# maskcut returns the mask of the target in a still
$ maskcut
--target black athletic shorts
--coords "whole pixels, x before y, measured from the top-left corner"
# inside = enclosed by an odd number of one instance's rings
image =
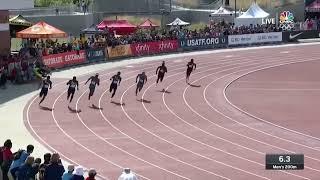
[[[138,83],[137,84],[137,88],[141,90],[143,88],[144,84],[140,82]]]
[[[164,73],[158,73],[158,78],[162,83],[162,81],[164,77]]]
[[[40,93],[40,97],[45,96],[47,96],[48,92],[48,89],[46,88],[42,88]]]
[[[187,69],[186,74],[188,76],[190,76],[192,71],[192,69]]]
[[[74,94],[75,92],[75,88],[68,88],[68,94]]]
[[[110,93],[112,90],[116,91],[117,89],[117,84],[113,83],[111,83],[110,88]]]

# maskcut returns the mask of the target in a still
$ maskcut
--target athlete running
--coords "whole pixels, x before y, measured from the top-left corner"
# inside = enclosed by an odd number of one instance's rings
[[[111,93],[113,91],[111,98],[113,98],[116,92],[118,85],[120,86],[121,81],[122,79],[120,75],[121,74],[119,71],[118,73],[110,78],[110,79],[112,82],[111,81],[109,92]]]
[[[138,91],[139,93],[142,89],[144,85],[147,81],[147,75],[146,77],[145,72],[141,72],[143,73],[137,75],[136,80],[137,85],[136,90],[136,95],[137,97]]]
[[[167,73],[167,67],[165,66],[165,62],[163,61],[161,66],[159,66],[156,70],[156,75],[158,75],[156,82],[156,87],[160,79],[160,82],[162,82],[164,77],[165,73]],[[164,92],[164,89],[163,90]]]
[[[98,72],[95,76],[91,76],[86,82],[85,85],[91,80],[89,87],[90,92],[89,93],[88,99],[90,100],[94,93],[96,85],[98,85],[99,87],[100,82],[99,75]]]
[[[40,92],[40,98],[42,98],[40,102],[39,101],[39,105],[43,102],[46,97],[48,93],[48,90],[49,88],[52,89],[52,83],[50,79],[50,76],[47,76],[46,79],[43,80],[42,84],[42,88]]]
[[[192,71],[196,69],[196,64],[195,64],[193,59],[191,59],[190,63],[189,61],[187,65],[186,78],[186,83],[189,84],[189,78],[191,74]]]
[[[69,85],[67,96],[67,100],[69,100],[70,95],[71,96],[70,100],[70,104],[72,102],[75,92],[77,86],[77,90],[79,90],[79,85],[78,80],[77,82],[75,75],[72,80],[68,80],[70,81],[66,84]]]

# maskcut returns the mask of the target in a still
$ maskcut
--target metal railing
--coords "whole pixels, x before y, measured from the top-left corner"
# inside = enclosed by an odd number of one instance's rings
[[[28,17],[33,16],[43,16],[64,15],[73,15],[81,13],[83,13],[82,7],[75,5],[68,5],[70,6],[66,6],[48,7],[39,7],[27,9],[17,9],[9,10],[10,14],[12,15],[16,15],[20,14],[20,15]],[[87,13],[91,13],[92,11],[92,6],[89,6],[87,9]]]

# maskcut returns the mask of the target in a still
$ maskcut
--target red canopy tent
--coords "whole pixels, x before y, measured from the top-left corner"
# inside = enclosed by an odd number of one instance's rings
[[[28,28],[17,33],[16,36],[19,38],[58,38],[62,38],[67,37],[67,34],[63,31],[52,26],[42,21]]]
[[[160,27],[158,25],[154,24],[151,20],[147,19],[146,21],[139,25],[139,27],[143,28],[147,28]]]
[[[135,32],[136,28],[136,26],[131,24],[126,20],[103,20],[97,27],[100,29],[104,29],[106,28],[111,31],[115,31],[117,35],[124,35],[129,34]]]

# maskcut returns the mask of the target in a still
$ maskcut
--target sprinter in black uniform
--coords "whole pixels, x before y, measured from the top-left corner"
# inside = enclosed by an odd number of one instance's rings
[[[48,89],[50,88],[51,90],[52,86],[52,83],[50,79],[50,76],[47,76],[46,79],[43,80],[42,84],[42,88],[39,96],[41,97],[39,98],[42,98],[40,102],[39,101],[39,105],[43,102],[46,97],[48,93]]]
[[[157,82],[156,80],[156,85],[157,85],[159,81],[159,79],[161,83],[164,77],[165,73],[167,73],[167,67],[165,66],[165,62],[163,61],[161,66],[159,66],[156,70],[156,75],[158,75]]]
[[[144,85],[147,81],[147,75],[146,77],[145,72],[141,72],[143,73],[137,75],[136,80],[137,85],[136,90],[136,95],[137,97],[138,91],[139,93],[142,89]]]
[[[119,71],[118,73],[110,78],[111,82],[112,81],[110,85],[109,92],[111,93],[113,91],[111,98],[113,98],[116,92],[118,85],[120,86],[121,80],[122,79],[120,75],[121,74]]]
[[[186,83],[189,84],[189,78],[191,74],[192,71],[196,69],[196,64],[195,64],[193,59],[191,59],[190,63],[189,61],[187,65],[186,78]]]
[[[92,76],[86,81],[85,85],[86,84],[91,80],[89,87],[90,92],[89,93],[88,99],[90,100],[94,93],[96,85],[100,86],[99,85],[100,83],[99,74],[94,75],[96,76]]]
[[[69,100],[70,95],[71,96],[70,100],[70,104],[72,102],[75,92],[77,86],[77,90],[79,90],[79,85],[78,80],[77,82],[75,75],[72,80],[68,80],[70,81],[66,84],[69,85],[67,96],[67,100]]]

